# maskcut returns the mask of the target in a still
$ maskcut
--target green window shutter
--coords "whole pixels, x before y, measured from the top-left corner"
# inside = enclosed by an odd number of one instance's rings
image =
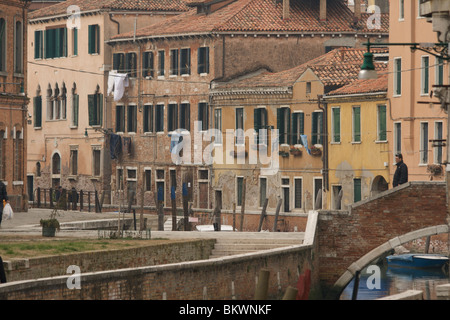
[[[323,144],[323,112],[318,112],[318,138],[317,136],[318,142],[319,144]]]
[[[424,82],[423,93],[428,93],[429,91],[429,58],[427,57],[425,57],[424,60],[423,70],[424,74]]]
[[[378,107],[378,140],[381,141],[385,141],[387,140],[386,123],[386,107],[385,105],[381,105],[379,106]]]
[[[34,36],[35,36],[34,43],[34,58],[37,59],[42,58],[41,55],[41,37],[42,31],[35,31]]]
[[[291,133],[291,117],[290,113],[291,113],[289,108],[285,108],[285,112],[287,112],[286,119],[286,123],[287,127],[285,131],[286,135],[286,140],[287,144],[292,144]]]
[[[242,204],[243,186],[243,179],[242,177],[238,177],[237,180],[237,206],[241,206]]]
[[[54,30],[55,35],[54,40],[55,38],[55,53],[54,57],[61,57],[62,46],[61,37],[61,30],[62,29],[58,28]]]
[[[298,143],[298,125],[299,113],[293,113],[292,118],[292,126],[291,124],[292,132],[292,136],[291,134],[292,140],[292,144],[294,144],[294,145]]]
[[[333,108],[333,142],[340,142],[340,108]]]
[[[73,97],[73,124],[74,126],[78,126],[78,122],[79,104],[79,96],[78,94],[74,94]]]
[[[88,95],[88,107],[89,125],[91,126],[96,125],[96,106],[95,99],[95,95]]]
[[[75,28],[73,30],[73,53],[74,55],[78,55],[78,30],[79,29]]]
[[[401,94],[402,77],[401,68],[401,59],[397,59],[396,62],[396,71],[395,69],[396,75],[396,94],[399,95]]]
[[[318,114],[317,112],[313,112],[312,115],[312,126],[311,141],[312,145],[313,145],[317,144],[318,138],[317,140],[318,126]]]
[[[95,35],[95,25],[89,25],[88,28],[88,53],[91,54],[95,53],[95,40],[96,42]]]
[[[279,108],[277,110],[277,125],[279,137],[279,144],[281,144],[285,143],[284,129],[284,122],[282,118],[283,116],[283,109]]]
[[[62,31],[63,38],[63,42],[61,48],[62,46],[62,52],[61,56],[67,57],[68,56],[67,43],[67,28],[63,28]]]
[[[359,201],[362,199],[361,188],[361,179],[354,179],[354,202],[358,202]]]
[[[34,110],[34,127],[37,128],[41,127],[42,125],[42,97],[40,96],[38,96],[33,98]]]
[[[255,139],[255,143],[257,144],[260,142],[259,135],[261,127],[261,113],[263,109],[257,108],[255,108],[254,111],[254,129],[256,134]]]
[[[97,103],[98,109],[98,125],[102,125],[103,119],[103,94],[98,94],[97,97],[98,105]]]
[[[354,142],[360,142],[361,140],[361,122],[360,107],[354,107],[353,110],[353,118],[354,116],[353,123],[354,126],[353,131],[354,129],[353,136]]]

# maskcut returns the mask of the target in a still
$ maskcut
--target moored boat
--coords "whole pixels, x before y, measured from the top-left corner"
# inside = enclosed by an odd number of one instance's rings
[[[448,264],[449,260],[448,256],[437,254],[429,254],[411,253],[409,254],[391,255],[387,257],[388,266],[397,267],[422,268],[441,268],[447,264]]]

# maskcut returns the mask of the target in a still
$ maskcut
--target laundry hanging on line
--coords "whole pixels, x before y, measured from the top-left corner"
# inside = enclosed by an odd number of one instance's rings
[[[125,88],[129,86],[129,81],[128,76],[127,74],[117,73],[118,72],[114,70],[109,72],[108,81],[108,85],[107,94],[109,95],[113,93],[114,95],[114,101],[118,101],[122,98],[125,91]]]

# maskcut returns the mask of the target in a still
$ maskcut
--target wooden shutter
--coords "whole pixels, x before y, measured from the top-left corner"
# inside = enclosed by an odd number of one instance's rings
[[[95,95],[88,95],[88,107],[89,125],[91,126],[96,125],[96,111],[95,104],[96,106],[95,99]]]
[[[361,194],[361,179],[354,179],[354,202],[356,202],[360,201],[362,197]]]
[[[381,105],[379,106],[378,107],[378,114],[379,120],[378,118],[379,135],[378,140],[381,141],[385,141],[387,140],[386,125],[386,107],[385,105]]]
[[[78,94],[74,94],[73,97],[73,124],[74,126],[78,126],[78,122],[79,104],[79,96]]]
[[[88,28],[88,53],[90,54],[95,53],[95,25],[89,25]]]
[[[333,142],[340,142],[340,108],[333,108]]]
[[[292,132],[292,136],[291,134],[292,140],[291,139],[293,145],[294,143],[294,145],[298,143],[298,129],[299,131],[298,125],[299,113],[293,113],[292,118],[292,126],[291,124]]]
[[[73,30],[73,53],[74,55],[78,55],[78,30],[79,29],[75,28]]]
[[[42,31],[35,31],[34,36],[35,34],[35,39],[34,44],[35,48],[34,53],[34,58],[37,59],[42,58],[41,51],[42,45],[41,40],[42,42]]]
[[[355,142],[360,142],[361,140],[361,117],[360,113],[361,111],[360,107],[354,107],[353,110],[353,115],[354,119],[353,123],[354,127],[353,132],[354,130],[353,138]]]
[[[34,127],[37,128],[41,127],[42,125],[42,97],[40,96],[38,96],[33,98],[34,106]]]
[[[302,208],[302,180],[300,179],[295,179],[294,182],[294,203],[295,201],[294,206],[296,208]],[[299,113],[298,115],[300,115]]]

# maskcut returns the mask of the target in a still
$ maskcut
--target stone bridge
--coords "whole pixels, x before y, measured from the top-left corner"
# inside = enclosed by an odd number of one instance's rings
[[[349,211],[324,211],[319,213],[317,232],[317,240],[319,275],[322,289],[327,299],[337,299],[342,291],[357,273],[370,264],[373,260],[398,246],[413,240],[433,235],[449,232],[447,217],[446,192],[446,184],[442,182],[411,182],[384,192],[373,198],[359,202],[351,207]]]

